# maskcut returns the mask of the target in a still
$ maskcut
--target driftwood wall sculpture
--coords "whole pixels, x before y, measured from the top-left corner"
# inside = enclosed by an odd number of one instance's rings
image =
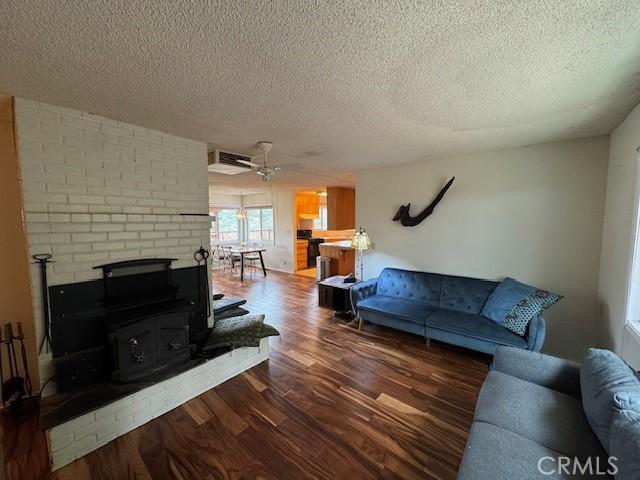
[[[416,216],[409,215],[410,203],[401,206],[393,218],[393,221],[399,221],[404,226],[415,226],[419,224],[434,211],[435,207],[442,199],[447,191],[451,186],[455,178],[453,176],[440,191],[431,203],[420,213]]]

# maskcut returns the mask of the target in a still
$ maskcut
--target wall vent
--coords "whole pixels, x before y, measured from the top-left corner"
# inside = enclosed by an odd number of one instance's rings
[[[251,167],[247,165],[240,163],[239,160],[248,161],[252,161],[252,157],[245,155],[225,151],[218,149],[216,149],[208,152],[208,171],[210,172],[233,175],[250,171]]]

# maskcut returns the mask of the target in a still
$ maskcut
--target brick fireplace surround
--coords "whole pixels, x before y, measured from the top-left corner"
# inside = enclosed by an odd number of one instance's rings
[[[22,99],[15,99],[15,116],[29,254],[51,253],[55,262],[49,265],[49,286],[101,278],[101,272],[93,266],[116,261],[155,257],[177,258],[173,265],[177,268],[194,265],[193,253],[201,245],[208,246],[210,225],[207,217],[193,214],[208,214],[207,148],[205,143],[190,140],[74,110]],[[234,352],[235,359],[221,357],[161,383],[56,427],[47,433],[54,470],[90,451],[265,359],[268,352],[268,342],[263,342],[262,347]],[[31,275],[37,344],[43,335],[41,295],[38,273],[34,265]],[[42,353],[38,359],[41,385],[53,376],[52,354]],[[55,382],[50,382],[44,392],[44,396],[55,392]]]

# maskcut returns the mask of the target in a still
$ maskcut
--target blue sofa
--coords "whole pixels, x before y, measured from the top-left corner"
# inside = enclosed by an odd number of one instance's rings
[[[358,283],[351,288],[352,309],[361,320],[397,329],[422,336],[428,339],[434,339],[492,355],[499,346],[508,346],[540,352],[545,336],[545,322],[541,315],[531,320],[525,336],[520,336],[481,315],[484,304],[499,282],[455,276],[405,270],[393,268],[385,268],[378,278]]]

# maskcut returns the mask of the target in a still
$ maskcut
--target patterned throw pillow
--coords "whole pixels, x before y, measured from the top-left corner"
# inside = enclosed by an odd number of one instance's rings
[[[264,322],[265,315],[245,315],[218,320],[217,319],[203,348],[203,352],[209,352],[217,349],[224,348],[256,347],[260,345],[260,339],[270,336],[279,336],[280,334],[276,328]]]
[[[206,342],[203,348],[204,351],[227,347],[236,348],[245,346],[256,347],[260,345],[261,334],[263,329],[264,315],[243,315],[245,316],[232,317],[215,321],[214,325]]]
[[[554,304],[562,298],[563,296],[540,289],[534,289],[530,294],[518,302],[506,316],[502,325],[506,328],[521,336],[525,335],[529,323],[532,319],[540,314],[544,310]]]
[[[493,291],[483,307],[481,314],[489,319],[521,336],[525,335],[529,322],[536,316],[562,298],[562,296],[522,283],[508,276]]]
[[[263,327],[261,334],[261,338],[263,338],[271,336],[279,336],[280,334],[278,330],[270,324],[265,323],[264,322]]]

